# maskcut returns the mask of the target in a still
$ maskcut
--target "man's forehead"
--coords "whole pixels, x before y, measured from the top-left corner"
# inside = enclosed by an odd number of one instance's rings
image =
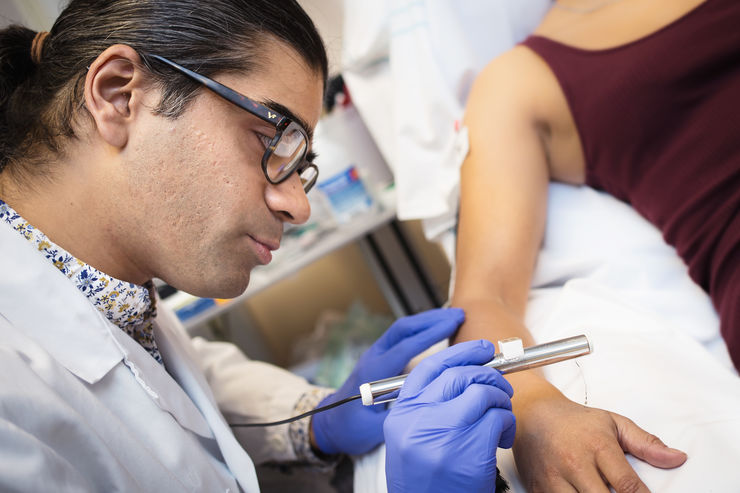
[[[262,59],[257,70],[263,81],[267,81],[269,85],[268,91],[263,93],[257,99],[265,105],[292,119],[303,127],[311,138],[315,123],[319,117],[323,101],[324,80],[319,71],[309,66],[305,59],[294,49],[281,41],[267,42],[262,52]]]

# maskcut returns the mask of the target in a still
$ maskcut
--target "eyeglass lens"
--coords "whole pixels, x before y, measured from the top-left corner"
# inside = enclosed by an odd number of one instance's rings
[[[280,182],[294,171],[298,173],[305,192],[309,191],[317,180],[318,170],[316,166],[309,164],[304,166],[308,143],[305,133],[296,123],[291,123],[282,133],[278,141],[275,145],[267,160],[266,169],[269,179],[273,182]]]
[[[294,171],[305,157],[307,148],[307,143],[303,133],[294,127],[289,126],[282,134],[275,147],[268,159],[266,168],[269,177],[273,182],[278,182]]]
[[[314,165],[310,165],[305,168],[299,172],[299,176],[303,186],[304,190],[306,193],[312,188],[318,177],[318,168]]]

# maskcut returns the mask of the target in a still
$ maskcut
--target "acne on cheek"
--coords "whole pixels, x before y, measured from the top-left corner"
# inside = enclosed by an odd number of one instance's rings
[[[214,184],[219,183],[230,188],[242,187],[241,183],[246,180],[253,181],[254,177],[246,177],[244,173],[250,168],[236,157],[238,151],[216,141],[213,136],[204,131],[193,123],[188,126],[189,141],[183,137],[181,149],[189,149],[183,155],[187,163],[194,163],[199,165],[200,171],[193,171],[197,167],[191,167],[191,173],[195,174],[193,178],[199,181],[207,180]],[[208,176],[203,176],[203,170],[207,170]],[[189,173],[183,168],[182,173]],[[261,169],[260,174],[255,176],[261,176]]]
[[[203,131],[191,125],[191,131],[194,138],[193,147],[194,152],[202,152],[213,153],[215,147],[214,144]]]

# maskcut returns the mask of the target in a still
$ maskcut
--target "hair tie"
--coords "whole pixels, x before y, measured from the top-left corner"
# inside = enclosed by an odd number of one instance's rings
[[[31,47],[31,58],[34,63],[38,65],[41,61],[41,56],[45,40],[50,33],[47,31],[39,31],[35,36],[32,42]]]

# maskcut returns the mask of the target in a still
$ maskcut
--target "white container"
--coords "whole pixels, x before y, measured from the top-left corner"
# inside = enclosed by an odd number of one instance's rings
[[[335,108],[334,112],[322,118],[317,125],[314,137],[314,146],[318,155],[316,160],[319,170],[317,187],[324,195],[335,218],[338,223],[346,223],[361,214],[371,211],[377,205],[362,178],[362,172],[358,162],[358,154],[361,150],[349,145],[345,134],[346,130],[343,109]]]

